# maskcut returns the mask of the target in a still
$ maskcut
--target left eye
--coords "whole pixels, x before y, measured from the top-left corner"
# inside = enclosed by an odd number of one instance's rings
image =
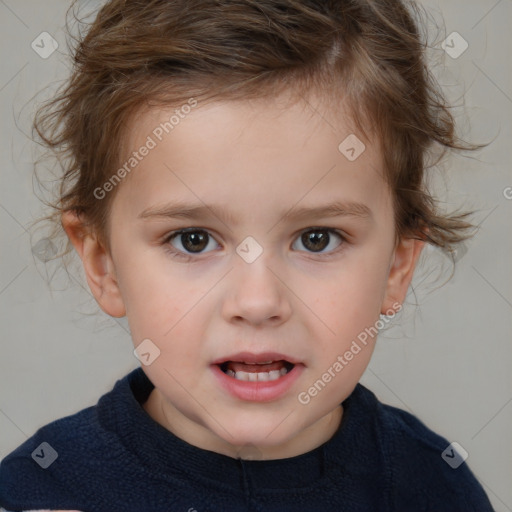
[[[307,250],[314,253],[319,253],[331,245],[331,249],[335,249],[343,244],[344,238],[340,233],[332,229],[322,228],[315,228],[301,233],[297,240],[303,243]],[[331,236],[334,235],[342,241],[335,247],[332,247],[332,241]],[[331,253],[332,251],[326,251]]]

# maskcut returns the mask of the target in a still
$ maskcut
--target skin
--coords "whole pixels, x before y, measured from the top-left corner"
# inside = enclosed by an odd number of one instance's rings
[[[299,101],[290,105],[279,98],[250,101],[222,101],[198,106],[175,126],[116,188],[109,219],[109,253],[92,231],[88,232],[78,217],[67,211],[61,221],[82,260],[90,288],[102,310],[113,317],[128,317],[134,346],[149,338],[160,349],[160,355],[150,366],[141,366],[156,387],[143,407],[153,419],[191,445],[233,457],[243,456],[248,444],[265,460],[300,455],[326,442],[337,430],[344,412],[340,403],[350,395],[370,361],[375,337],[305,406],[296,398],[322,376],[361,333],[404,300],[424,242],[406,238],[396,245],[391,192],[382,177],[382,154],[377,140],[364,140],[367,149],[352,163],[337,148],[353,130],[342,105],[336,113],[318,98],[310,97],[309,102]],[[258,404],[233,397],[220,387],[209,366],[215,359],[242,351],[284,353],[300,360],[305,367],[289,392],[273,401]],[[232,220],[222,220],[212,214],[200,220],[139,217],[143,211],[177,201],[224,205],[232,214]],[[294,207],[325,205],[335,200],[360,202],[370,207],[372,219],[350,216],[288,220],[282,216]],[[174,109],[142,112],[130,128],[127,147],[132,151],[141,146],[159,123],[168,120]],[[163,239],[178,229],[197,227],[210,233],[201,254],[194,254],[182,236],[166,243]],[[329,243],[315,251],[299,236],[313,227],[337,229],[347,240],[331,235]],[[253,263],[246,263],[235,250],[247,236],[253,237],[264,251]],[[182,258],[172,257],[166,247],[186,255]]]

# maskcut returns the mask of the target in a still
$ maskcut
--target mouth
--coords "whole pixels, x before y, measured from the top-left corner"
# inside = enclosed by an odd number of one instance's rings
[[[286,375],[293,370],[296,364],[284,359],[270,360],[259,362],[237,361],[229,360],[217,365],[224,374],[239,381],[262,382],[275,381]]]
[[[261,402],[267,402],[284,397],[304,371],[306,367],[304,363],[287,355],[271,352],[256,354],[248,352],[241,352],[213,361],[211,367],[214,375],[223,389],[236,398],[244,401]]]

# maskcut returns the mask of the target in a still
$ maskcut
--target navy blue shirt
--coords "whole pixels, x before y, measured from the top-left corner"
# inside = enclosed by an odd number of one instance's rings
[[[465,462],[455,469],[441,455],[450,443],[430,430],[411,414],[379,402],[371,391],[359,384],[343,403],[344,412],[339,429],[331,439],[316,449],[299,456],[276,460],[240,460],[195,447],[173,435],[150,417],[142,407],[154,387],[140,367],[116,383],[113,390],[101,397],[98,404],[44,426],[2,461],[0,468],[0,506],[13,511],[32,509],[71,509],[86,512],[224,512],[228,511],[295,512],[319,511],[354,512],[493,512],[487,497]]]

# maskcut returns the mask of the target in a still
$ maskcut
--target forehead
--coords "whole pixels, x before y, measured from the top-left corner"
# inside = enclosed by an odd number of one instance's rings
[[[139,113],[130,124],[127,134],[125,160],[145,145],[151,147],[122,184],[121,194],[139,212],[151,205],[175,200],[183,202],[208,203],[213,195],[216,203],[246,209],[250,206],[256,210],[263,204],[273,205],[281,211],[287,206],[300,202],[302,206],[321,200],[347,200],[372,203],[376,208],[386,200],[387,188],[383,179],[382,160],[378,141],[368,140],[354,129],[354,124],[341,103],[334,109],[319,98],[311,96],[292,103],[289,98],[278,98],[238,101],[219,101],[206,104],[186,102],[169,108],[155,108]]]

